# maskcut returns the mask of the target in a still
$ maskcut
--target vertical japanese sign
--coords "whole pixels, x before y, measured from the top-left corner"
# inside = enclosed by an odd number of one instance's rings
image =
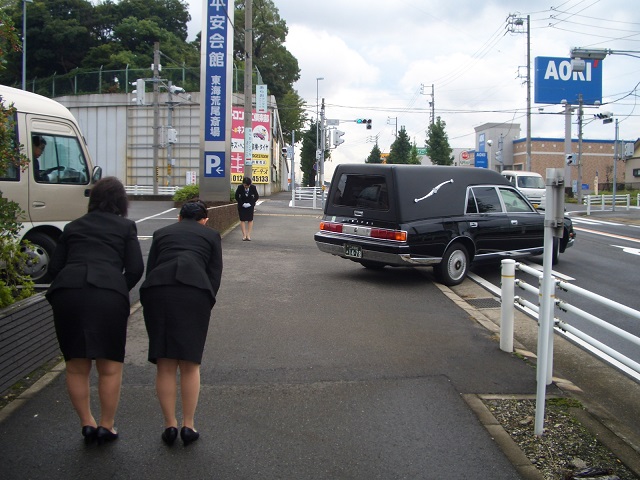
[[[267,85],[263,84],[259,84],[261,85],[256,85],[256,109],[258,113],[266,113],[268,110],[268,101]]]
[[[230,86],[233,39],[231,25],[233,18],[233,2],[230,2],[231,8],[227,6],[228,0],[204,0],[201,57],[201,136],[202,174],[201,191],[216,193],[220,193],[228,198],[230,142],[228,125],[231,117],[231,95]]]
[[[252,181],[257,184],[266,184],[270,182],[271,144],[270,112],[260,113],[253,109],[252,116],[252,138],[251,142],[252,160]],[[233,107],[232,112],[231,145],[231,160],[230,164],[231,178],[231,183],[241,183],[244,175],[244,144],[245,140],[244,115],[244,109],[239,107]]]

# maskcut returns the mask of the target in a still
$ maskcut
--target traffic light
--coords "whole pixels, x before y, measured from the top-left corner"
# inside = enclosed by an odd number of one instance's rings
[[[146,96],[145,87],[145,79],[137,79],[136,84],[136,89],[132,93],[137,96],[133,99],[137,105],[145,105]]]
[[[613,122],[613,114],[610,112],[604,112],[596,114],[593,116],[598,119],[602,119],[604,124],[611,123]]]
[[[335,129],[336,130],[332,130],[333,136],[333,140],[332,142],[335,147],[339,146],[340,144],[344,143],[344,139],[340,138],[345,134],[345,132]]]
[[[367,129],[371,129],[372,127],[371,125],[372,121],[371,119],[359,118],[355,120],[357,121],[355,123],[367,125],[366,126]]]

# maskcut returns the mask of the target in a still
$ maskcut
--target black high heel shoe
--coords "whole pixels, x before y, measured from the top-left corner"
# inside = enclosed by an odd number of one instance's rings
[[[96,440],[97,428],[89,425],[82,427],[82,436],[84,437],[84,441],[87,445],[91,443],[95,440]]]
[[[102,426],[98,426],[96,434],[98,445],[102,445],[106,442],[110,442],[118,439],[118,432],[114,433],[108,429]]]
[[[178,434],[178,429],[175,427],[169,427],[164,430],[164,431],[161,436],[162,440],[165,444],[169,446],[173,445],[173,444],[177,438]]]
[[[183,426],[180,431],[180,436],[183,442],[185,447],[199,438],[199,432],[185,426]]]

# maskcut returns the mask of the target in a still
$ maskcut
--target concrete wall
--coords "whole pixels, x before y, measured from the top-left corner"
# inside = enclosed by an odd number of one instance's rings
[[[77,119],[87,142],[90,154],[95,164],[102,167],[104,176],[116,176],[127,185],[151,186],[154,182],[153,176],[157,175],[158,185],[185,186],[187,172],[195,171],[197,179],[200,174],[200,92],[172,95],[170,103],[168,93],[162,92],[159,96],[160,147],[158,151],[157,172],[153,170],[154,160],[153,136],[154,110],[152,105],[136,105],[131,101],[136,97],[132,94],[113,94],[66,96],[55,99],[66,106]],[[272,193],[287,189],[289,163],[280,155],[283,142],[277,107],[273,99],[269,102],[272,107],[272,164],[270,184],[256,184],[260,196],[267,196]],[[178,141],[169,148],[166,133],[166,125],[172,125],[178,132]],[[243,105],[243,95],[233,94],[233,105]],[[169,158],[174,159],[174,164],[169,169]],[[168,104],[174,105],[170,112]],[[230,189],[235,189],[235,185],[230,185]]]

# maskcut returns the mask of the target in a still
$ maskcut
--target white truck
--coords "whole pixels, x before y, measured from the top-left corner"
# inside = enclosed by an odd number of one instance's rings
[[[87,212],[88,198],[91,186],[102,176],[102,168],[93,166],[84,138],[76,120],[66,107],[51,99],[32,93],[0,85],[0,100],[6,108],[12,105],[16,108],[14,131],[14,141],[21,146],[21,152],[31,160],[26,168],[10,167],[0,178],[0,190],[4,197],[19,204],[24,213],[19,219],[22,225],[19,239],[28,241],[32,244],[28,251],[32,259],[26,271],[36,283],[47,283],[50,279],[48,275],[48,265],[59,236],[66,224]]]

